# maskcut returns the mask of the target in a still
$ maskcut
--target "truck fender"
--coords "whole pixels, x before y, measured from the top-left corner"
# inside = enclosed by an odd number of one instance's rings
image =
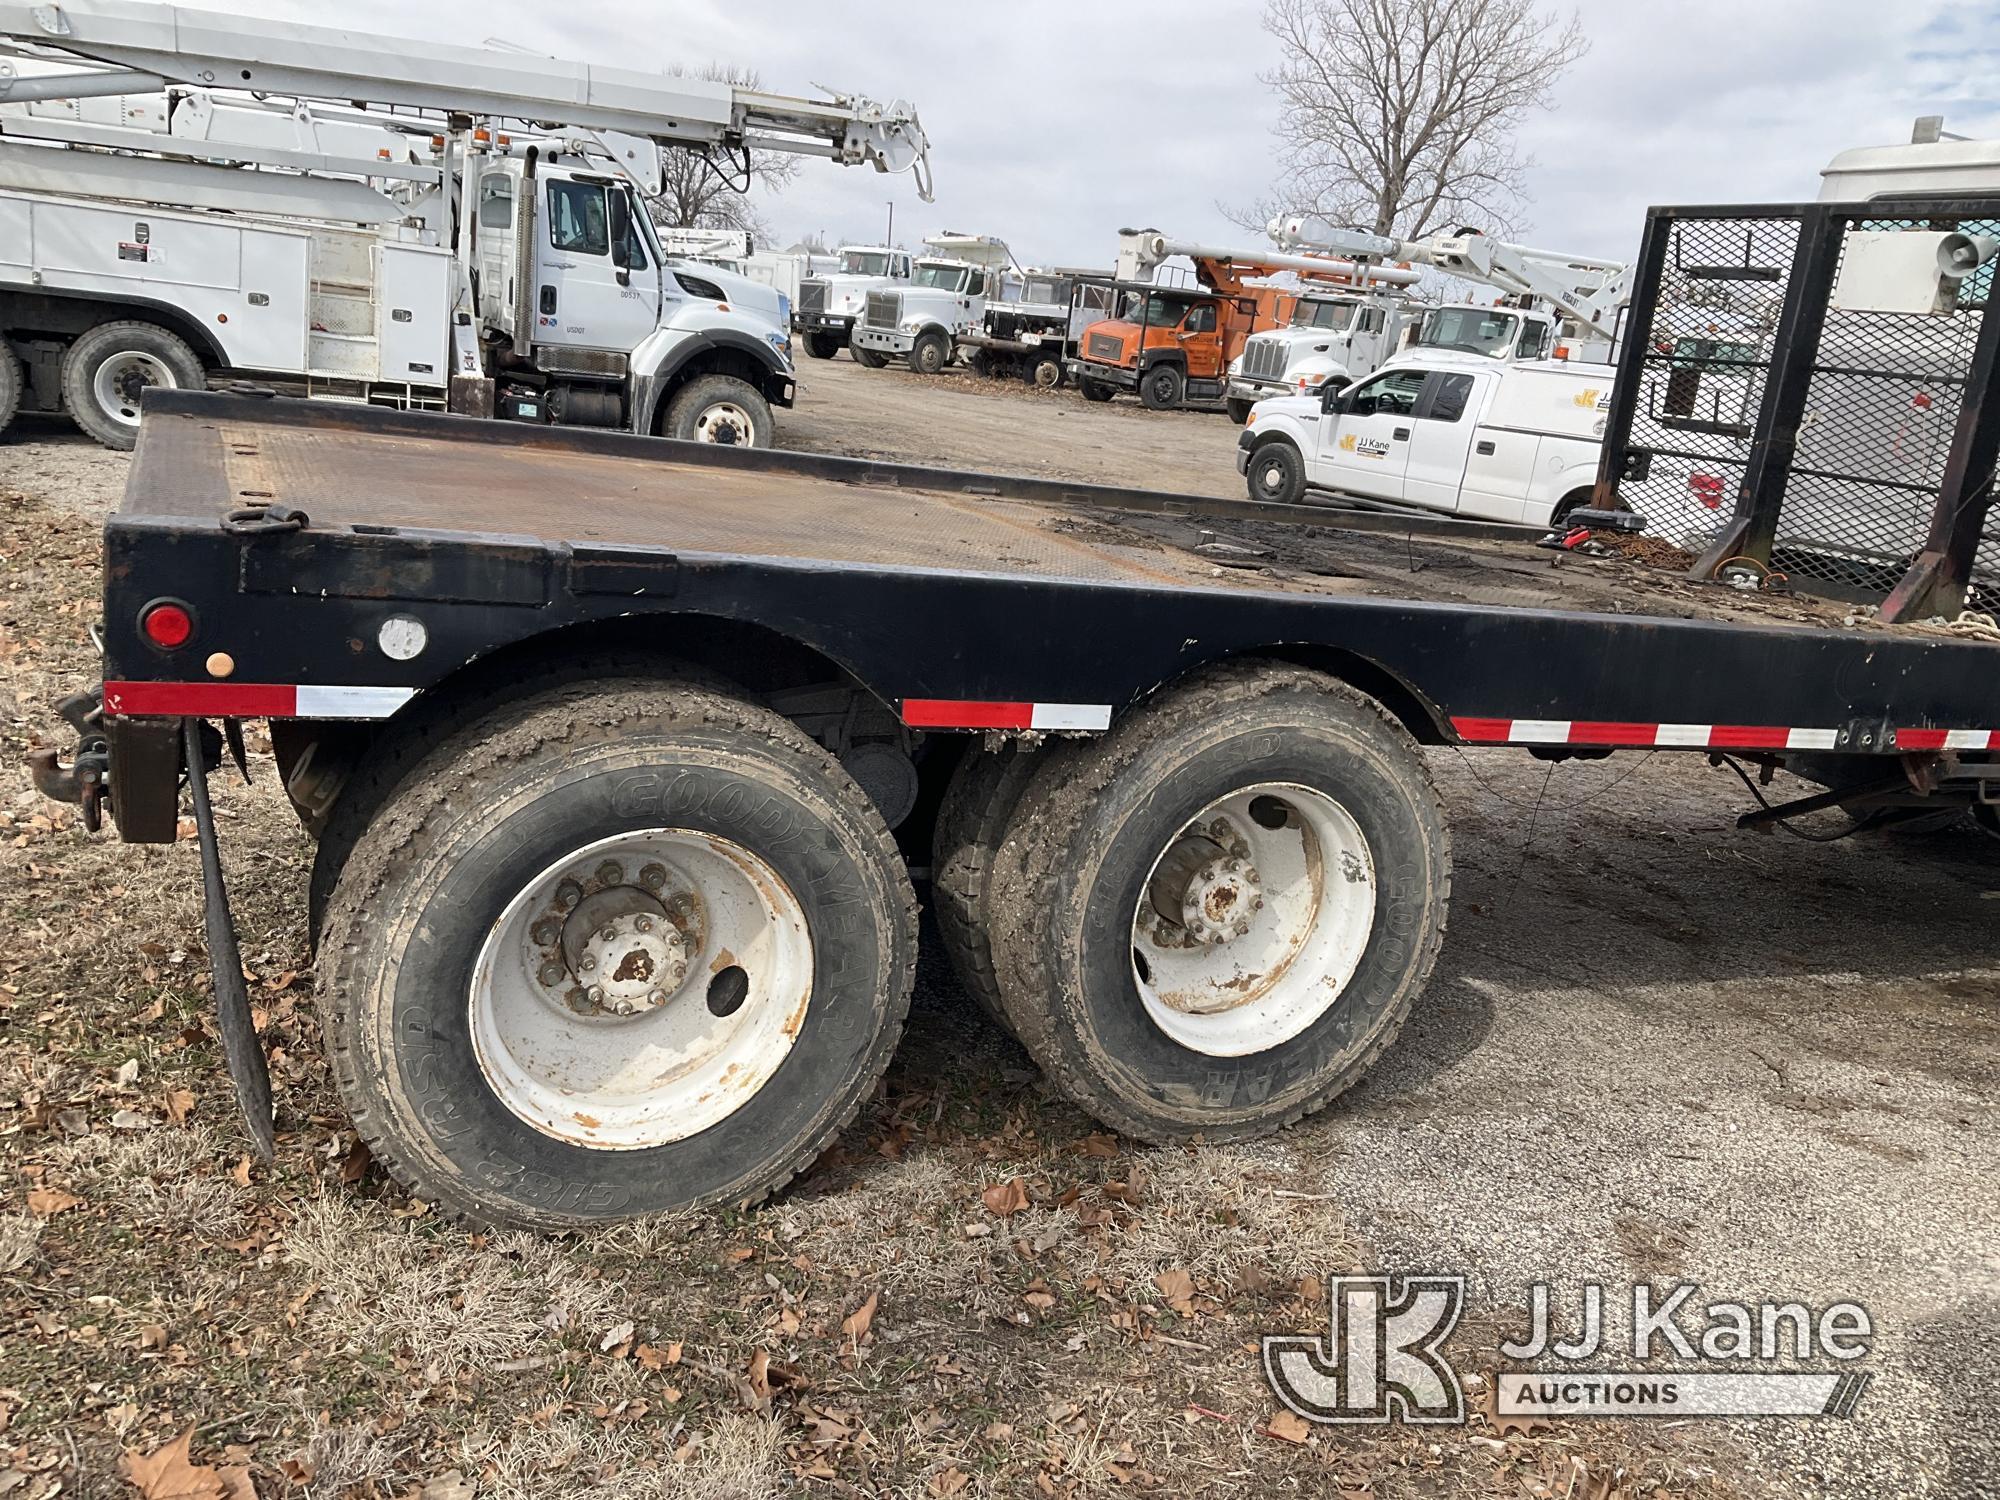
[[[68,303],[89,311],[88,318],[70,319],[43,315],[41,321],[66,325],[81,321],[88,326],[60,326],[69,342],[99,323],[129,320],[151,322],[177,335],[190,345],[210,370],[229,368],[235,363],[228,348],[194,314],[169,302],[141,296],[62,289],[58,290],[0,286],[0,326],[33,327],[38,309],[49,310]]]
[[[1171,363],[1185,370],[1186,360],[1184,352],[1178,349],[1157,348],[1141,351],[1137,369],[1141,375],[1159,363]]]
[[[667,348],[658,364],[649,370],[633,373],[632,410],[632,431],[641,434],[651,433],[665,396],[676,386],[680,373],[699,357],[723,348],[750,357],[767,378],[776,375],[791,376],[775,350],[767,343],[741,330],[722,328],[688,334]]]

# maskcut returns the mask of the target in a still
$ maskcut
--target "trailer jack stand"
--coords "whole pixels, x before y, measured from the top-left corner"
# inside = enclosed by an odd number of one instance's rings
[[[266,1058],[251,1015],[248,994],[221,867],[216,830],[207,787],[208,759],[203,743],[202,720],[190,717],[182,720],[184,752],[198,833],[204,885],[204,923],[216,998],[218,1028],[237,1099],[259,1158],[269,1163],[275,1154],[272,1092]]]

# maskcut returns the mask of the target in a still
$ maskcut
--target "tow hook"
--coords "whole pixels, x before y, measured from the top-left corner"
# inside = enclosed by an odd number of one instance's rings
[[[26,756],[36,790],[50,799],[80,805],[85,828],[95,834],[101,827],[109,764],[109,749],[103,719],[101,690],[69,696],[58,705],[58,713],[78,734],[78,745],[67,767],[60,762],[58,746],[32,748]]]

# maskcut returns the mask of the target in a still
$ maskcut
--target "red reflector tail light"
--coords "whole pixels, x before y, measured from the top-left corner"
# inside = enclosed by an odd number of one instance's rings
[[[1720,509],[1724,490],[1724,481],[1718,476],[1695,472],[1688,480],[1688,488],[1705,508]]]
[[[166,649],[177,648],[187,643],[194,633],[194,623],[190,612],[181,604],[163,601],[148,605],[141,613],[140,622],[142,633],[153,645]]]

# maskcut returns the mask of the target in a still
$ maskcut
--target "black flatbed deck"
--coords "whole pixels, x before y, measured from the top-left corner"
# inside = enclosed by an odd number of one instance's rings
[[[954,716],[950,704],[1085,706],[1105,717],[1203,662],[1262,651],[1325,664],[1383,695],[1426,740],[1888,750],[1951,734],[1952,748],[1985,751],[2000,720],[2000,648],[1916,628],[1879,626],[1840,604],[1741,593],[1626,562],[1577,559],[1534,549],[1529,530],[1184,497],[793,454],[704,449],[618,435],[230,396],[173,393],[150,404],[124,502],[108,527],[107,708],[112,715],[226,711],[255,685],[420,693],[468,662],[561,628],[690,615],[771,632],[820,653],[923,728],[997,727],[990,708]],[[170,581],[215,626],[202,639],[227,646],[235,667],[226,681],[138,639],[136,609]],[[233,536],[219,523],[231,509],[262,504],[305,513],[304,529]],[[415,613],[428,632],[421,656],[393,661],[372,644],[389,613]]]

